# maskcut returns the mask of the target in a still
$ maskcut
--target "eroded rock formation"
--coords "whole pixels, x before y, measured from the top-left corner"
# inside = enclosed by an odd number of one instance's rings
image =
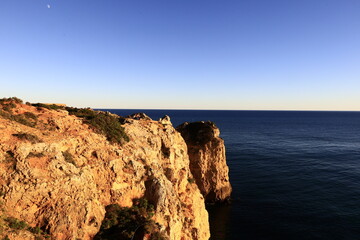
[[[190,165],[186,143],[180,133],[174,129],[168,117],[163,118],[161,122],[152,120],[145,115],[139,114],[125,119],[123,127],[130,140],[122,145],[109,142],[106,137],[96,132],[79,118],[71,115],[65,110],[54,110],[17,103],[11,111],[13,115],[30,116],[37,121],[36,127],[26,126],[16,118],[7,117],[1,109],[0,121],[0,201],[5,215],[27,222],[32,227],[40,227],[55,239],[92,239],[99,230],[105,214],[105,207],[111,204],[118,204],[122,206],[131,206],[135,198],[146,197],[155,207],[154,221],[160,226],[160,230],[171,240],[184,240],[193,239],[205,240],[210,238],[208,216],[204,202],[204,198],[196,184],[192,183],[193,175],[190,170]],[[205,196],[215,195],[215,199],[224,199],[229,192],[229,186],[218,186],[214,180],[229,181],[226,177],[219,174],[212,176],[214,163],[210,163],[201,179],[205,181],[204,187],[215,184]],[[224,154],[220,141],[211,140],[200,148],[203,154],[212,154],[201,161],[210,160],[223,161],[225,157],[215,158],[215,154]],[[35,239],[25,231],[15,232],[3,228],[0,236],[8,235],[12,239]],[[209,150],[215,146],[215,151]],[[211,179],[207,180],[208,175]]]
[[[224,141],[219,136],[220,132],[214,123],[209,121],[205,122],[196,122],[190,123],[186,122],[176,128],[176,130],[180,132],[187,144],[190,161],[190,169],[201,192],[208,203],[228,201],[230,197],[232,189],[229,179],[229,170],[226,162]]]

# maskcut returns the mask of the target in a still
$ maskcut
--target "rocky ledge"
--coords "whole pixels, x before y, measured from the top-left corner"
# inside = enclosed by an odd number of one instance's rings
[[[128,233],[129,239],[136,235],[136,239],[206,240],[210,237],[208,214],[205,208],[205,197],[207,201],[222,201],[229,198],[231,190],[225,158],[224,142],[218,137],[219,131],[213,124],[207,123],[184,124],[176,132],[168,116],[156,122],[142,113],[124,118],[113,114],[85,109],[68,108],[64,106],[24,103],[17,98],[0,99],[0,239],[43,239],[48,238],[64,240],[71,239],[106,239],[101,237],[105,230],[114,232],[112,226],[118,227],[121,221],[132,223],[126,216],[137,213],[136,222],[128,228],[137,228]],[[114,217],[114,211],[121,216]],[[135,217],[130,215],[132,222]]]

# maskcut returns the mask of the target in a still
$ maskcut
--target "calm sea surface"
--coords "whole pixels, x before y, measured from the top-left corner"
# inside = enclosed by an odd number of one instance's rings
[[[233,187],[232,204],[228,206],[214,207],[209,208],[212,240],[281,239],[339,239],[360,240],[360,112],[315,112],[293,111],[216,111],[162,110],[109,110],[112,112],[124,116],[137,112],[144,112],[155,120],[166,114],[170,116],[175,127],[186,121],[212,120],[221,129],[221,136],[225,141],[227,153],[227,160],[230,170],[230,180]]]

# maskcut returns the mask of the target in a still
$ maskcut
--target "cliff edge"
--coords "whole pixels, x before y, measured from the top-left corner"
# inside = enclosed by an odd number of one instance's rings
[[[204,240],[210,237],[208,214],[205,208],[204,198],[196,184],[191,181],[194,177],[191,171],[187,145],[180,133],[175,130],[168,117],[155,122],[145,115],[136,115],[123,118],[113,114],[85,109],[66,108],[62,106],[24,104],[18,99],[3,99],[0,104],[0,236],[12,239],[40,239],[44,236],[62,240],[73,239],[101,239],[98,234],[99,230],[108,227],[109,222],[103,221],[112,205],[120,206],[118,212],[140,212],[138,206],[134,206],[134,199],[146,199],[151,206],[145,222],[152,222],[151,229],[144,229],[145,224],[139,224],[132,234],[143,226],[141,239],[153,239],[153,232],[159,233],[160,239],[182,240],[193,239]]]

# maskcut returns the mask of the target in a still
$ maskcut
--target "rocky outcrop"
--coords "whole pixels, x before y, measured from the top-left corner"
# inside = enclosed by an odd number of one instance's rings
[[[184,123],[176,128],[181,134],[185,140],[188,148],[188,152],[190,160],[190,169],[201,192],[208,203],[222,202],[229,200],[232,189],[229,179],[229,170],[226,162],[224,141],[219,137],[220,131],[213,122],[207,121],[209,122],[202,122]]]
[[[53,239],[65,240],[72,239],[92,239],[99,230],[105,214],[105,207],[111,204],[118,204],[122,206],[131,206],[135,198],[145,197],[156,207],[153,219],[158,225],[161,232],[171,240],[184,240],[193,239],[205,240],[210,238],[208,218],[208,214],[205,208],[204,199],[197,185],[189,180],[194,178],[190,168],[187,146],[180,133],[175,130],[168,118],[164,118],[162,122],[154,121],[143,115],[134,116],[122,122],[130,141],[121,145],[109,142],[106,137],[96,132],[79,118],[71,115],[65,110],[54,110],[17,103],[12,111],[13,115],[23,114],[37,120],[37,125],[33,127],[24,125],[19,119],[0,114],[0,200],[5,215],[27,222],[31,227],[39,227],[50,234]],[[3,228],[0,236],[8,235],[12,239],[35,239],[21,232],[16,237],[11,229]],[[206,147],[216,146],[213,144]]]
[[[161,118],[159,120],[160,123],[166,125],[167,124],[171,125],[172,124],[169,116],[167,115],[166,115]]]
[[[151,118],[144,113],[136,113],[132,114],[126,117],[127,118],[129,118],[137,120],[142,120],[140,119],[145,120],[152,120]]]

